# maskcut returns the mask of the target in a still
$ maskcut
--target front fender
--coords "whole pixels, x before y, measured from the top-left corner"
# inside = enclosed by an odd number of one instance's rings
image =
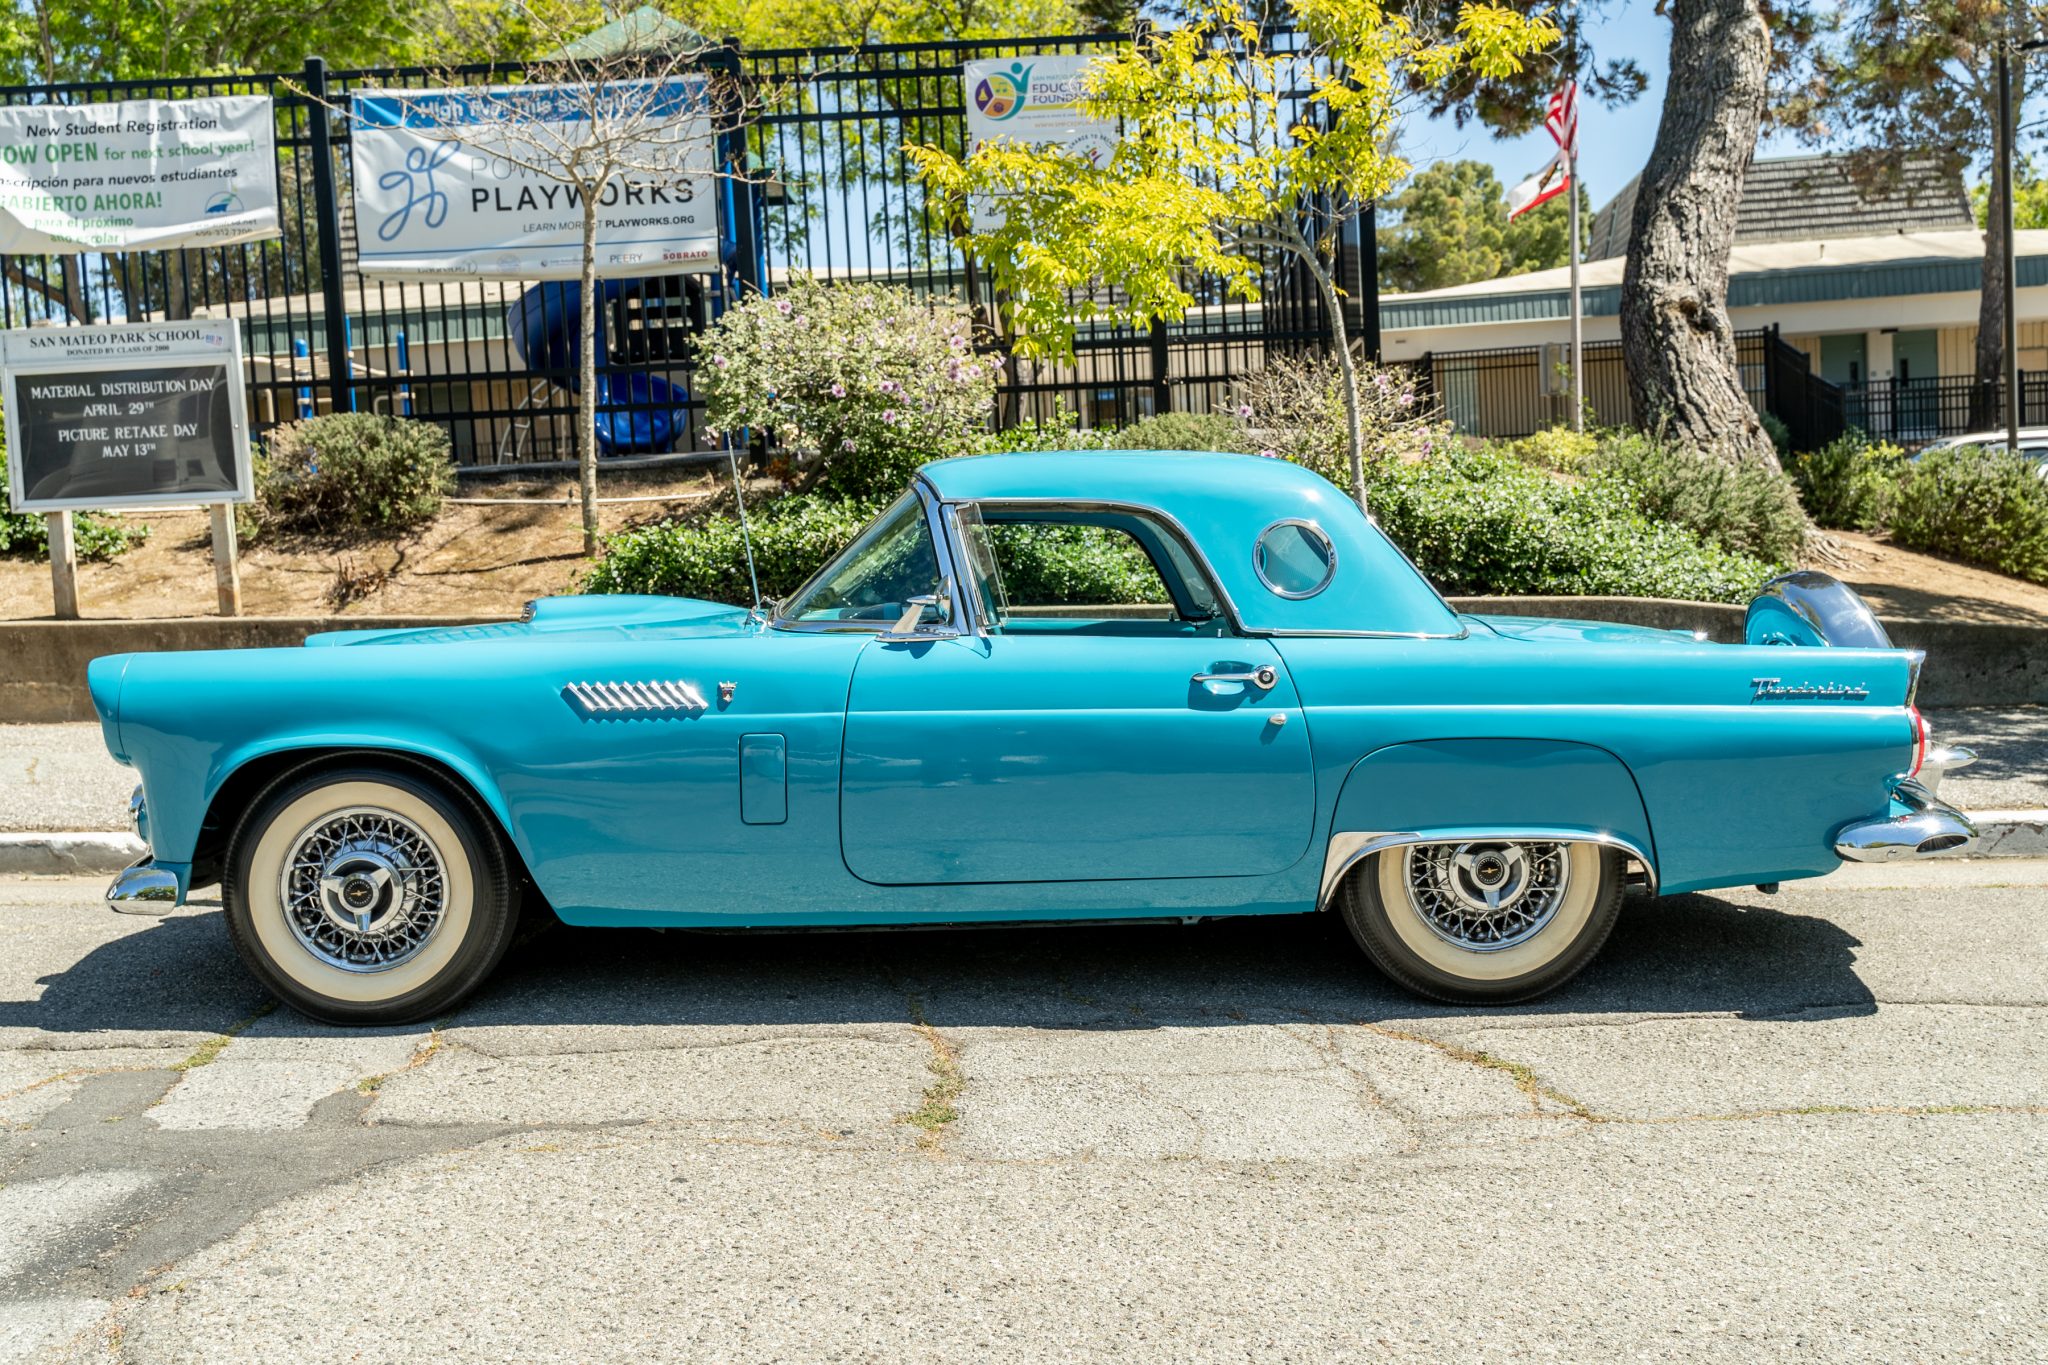
[[[1454,842],[1490,836],[1588,840],[1622,848],[1643,862],[1654,888],[1658,877],[1654,836],[1635,778],[1618,756],[1584,743],[1531,739],[1445,739],[1392,744],[1365,755],[1346,774],[1333,814],[1322,889],[1325,899],[1347,867],[1380,848],[1418,842]]]

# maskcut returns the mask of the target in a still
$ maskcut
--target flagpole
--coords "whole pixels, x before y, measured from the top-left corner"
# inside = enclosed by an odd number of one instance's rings
[[[1569,199],[1568,223],[1570,259],[1570,339],[1572,380],[1571,389],[1571,424],[1574,432],[1582,431],[1584,419],[1582,307],[1581,301],[1579,184],[1576,163],[1576,138],[1574,134],[1567,147],[1567,195]]]

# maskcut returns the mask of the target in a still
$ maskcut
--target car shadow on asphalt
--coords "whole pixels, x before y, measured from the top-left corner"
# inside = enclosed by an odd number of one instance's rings
[[[1420,1001],[1386,980],[1359,953],[1334,915],[1242,918],[1190,925],[960,929],[883,932],[698,933],[552,927],[516,946],[485,986],[447,1022],[460,1026],[718,1026],[888,1023],[918,1017],[943,1025],[1107,1029],[1304,1021],[1371,1022],[1474,1013]],[[1857,939],[1827,919],[1699,894],[1654,901],[1632,896],[1602,954],[1567,988],[1537,1001],[1488,1013],[1526,1017],[1712,1013],[1759,1019],[1835,1018],[1876,1012],[1876,1000],[1856,971]],[[179,914],[95,948],[68,969],[43,977],[39,1000],[0,1001],[0,1026],[63,1033],[226,1030],[263,1008],[267,997],[234,958],[218,910]],[[286,1010],[266,1021],[266,1031],[332,1032]]]

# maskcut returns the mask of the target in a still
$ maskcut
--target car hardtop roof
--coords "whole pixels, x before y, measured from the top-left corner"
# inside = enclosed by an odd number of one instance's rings
[[[1157,507],[1172,513],[1177,503],[1217,496],[1239,503],[1267,499],[1275,506],[1305,498],[1326,516],[1334,507],[1351,507],[1350,500],[1323,477],[1303,467],[1275,458],[1227,452],[1069,450],[1045,452],[1003,452],[948,458],[926,464],[921,471],[943,499],[956,501],[1059,500],[1124,502]]]
[[[998,504],[1006,502],[1110,503],[1155,509],[1178,523],[1208,565],[1244,627],[1255,632],[1458,636],[1465,630],[1453,611],[1342,489],[1309,469],[1273,458],[1230,453],[1084,450],[998,453],[950,458],[926,464],[921,472],[942,500]],[[1261,578],[1255,548],[1267,531],[1288,520],[1320,527],[1336,560],[1327,586],[1304,597],[1283,596]]]

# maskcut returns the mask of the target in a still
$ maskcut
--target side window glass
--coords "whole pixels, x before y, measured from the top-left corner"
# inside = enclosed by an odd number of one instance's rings
[[[1142,614],[1165,618],[1173,615],[1172,598],[1148,555],[1128,531],[1113,527],[1045,522],[1025,522],[987,526],[987,539],[1010,614],[1098,617],[1106,614],[1100,608],[1150,608]]]

